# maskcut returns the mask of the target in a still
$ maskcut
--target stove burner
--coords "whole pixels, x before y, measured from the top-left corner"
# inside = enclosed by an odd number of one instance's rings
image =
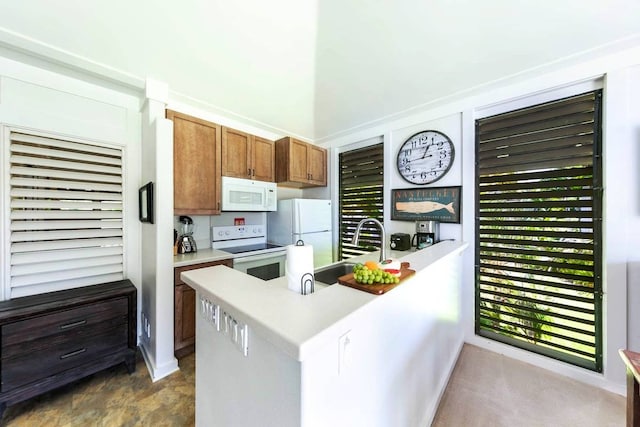
[[[269,243],[259,243],[261,244],[256,244],[240,246],[224,248],[221,248],[221,250],[234,254],[237,254],[262,250],[270,249],[281,248],[282,246]]]

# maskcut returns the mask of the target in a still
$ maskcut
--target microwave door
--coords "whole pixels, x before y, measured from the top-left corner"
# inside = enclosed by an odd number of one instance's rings
[[[229,190],[230,208],[233,210],[252,210],[261,209],[263,205],[263,197],[258,189],[241,188]]]
[[[229,177],[222,177],[222,211],[261,211],[274,210],[276,203],[276,192],[275,183],[271,183],[241,179]]]

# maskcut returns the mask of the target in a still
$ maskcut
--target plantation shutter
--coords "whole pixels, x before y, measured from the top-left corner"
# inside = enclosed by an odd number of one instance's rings
[[[10,136],[10,298],[45,292],[123,279],[122,164],[122,150],[13,132]]]
[[[381,231],[374,223],[366,223],[362,227],[357,246],[350,244],[357,225],[364,218],[374,218],[383,221],[383,143],[381,143],[364,148],[341,153],[339,157],[339,198],[340,226],[339,259],[349,258],[379,249],[381,240]]]
[[[602,368],[602,341],[601,224],[602,210],[600,122],[601,91],[595,91],[482,119],[476,121],[477,173],[476,228],[476,333],[480,335],[593,370],[600,372]]]

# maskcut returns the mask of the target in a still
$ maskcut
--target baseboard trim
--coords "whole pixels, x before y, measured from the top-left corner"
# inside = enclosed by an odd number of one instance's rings
[[[156,366],[155,362],[143,344],[138,348],[140,348],[144,361],[153,383],[175,372],[179,371],[178,361],[174,357],[172,361],[161,366]]]

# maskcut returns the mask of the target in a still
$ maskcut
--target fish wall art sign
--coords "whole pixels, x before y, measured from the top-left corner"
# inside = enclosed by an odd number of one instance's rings
[[[391,220],[414,221],[419,221],[430,220],[448,223],[460,223],[460,214],[461,186],[453,186],[451,187],[409,188],[405,189],[392,189],[391,199],[392,201]]]

